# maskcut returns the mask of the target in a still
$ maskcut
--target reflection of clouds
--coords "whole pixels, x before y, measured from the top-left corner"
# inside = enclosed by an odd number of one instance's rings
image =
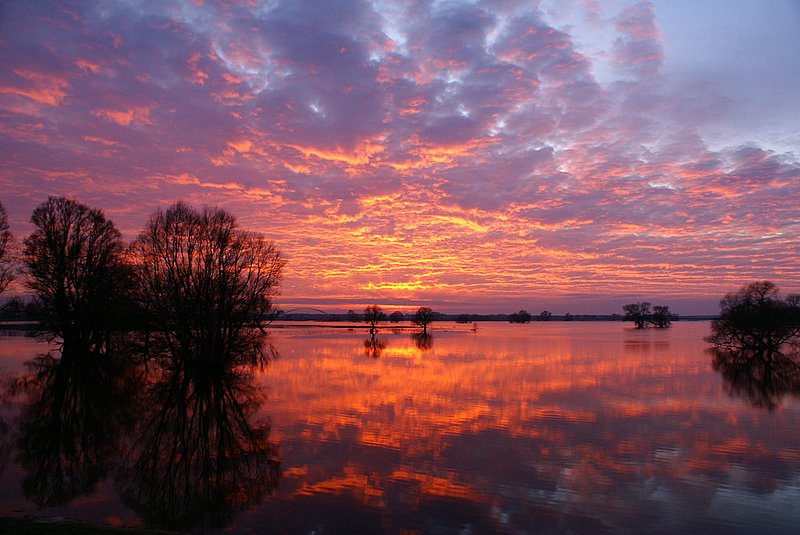
[[[749,528],[754,532],[767,533],[793,533],[800,524],[800,473],[790,474],[784,479],[785,483],[774,489],[764,492],[754,489],[743,488],[736,480],[733,485],[718,487],[708,507],[708,516],[717,520]],[[746,478],[748,474],[742,474]]]
[[[513,326],[493,325],[474,333],[437,332],[437,344],[422,356],[408,334],[386,335],[390,345],[375,365],[365,366],[352,349],[354,336],[331,333],[329,340],[295,348],[291,332],[276,341],[283,358],[273,363],[270,408],[290,456],[282,487],[296,505],[316,497],[334,495],[342,516],[357,515],[365,507],[408,522],[398,528],[426,530],[417,523],[420,515],[428,517],[427,531],[455,529],[455,520],[467,507],[472,511],[474,531],[499,532],[530,529],[532,517],[541,530],[690,532],[706,522],[720,524],[707,513],[718,488],[743,488],[745,492],[772,492],[783,485],[784,474],[797,472],[794,409],[771,415],[769,434],[743,423],[741,403],[727,402],[702,356],[708,324],[676,324],[667,335],[671,345],[654,360],[648,345],[619,355],[626,342],[618,324],[535,325],[537,331],[524,334]],[[730,475],[734,466],[742,466],[738,480]]]

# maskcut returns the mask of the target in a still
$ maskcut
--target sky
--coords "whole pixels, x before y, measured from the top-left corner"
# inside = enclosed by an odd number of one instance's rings
[[[800,4],[797,0],[531,1],[320,0],[50,2],[0,0],[0,196],[18,240],[31,233],[30,213],[50,195],[66,196],[102,210],[132,240],[153,212],[178,200],[229,209],[245,227],[272,238],[288,261],[276,304],[282,308],[313,307],[334,313],[377,303],[389,311],[427,305],[444,312],[621,313],[622,304],[646,299],[683,315],[715,313],[720,296],[754,280],[772,280],[786,293],[800,293]]]

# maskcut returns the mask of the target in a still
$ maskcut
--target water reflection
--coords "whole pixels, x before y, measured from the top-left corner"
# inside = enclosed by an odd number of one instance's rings
[[[171,360],[168,367],[158,370],[142,396],[140,409],[144,411],[118,481],[124,502],[138,512],[148,525],[171,529],[208,528],[224,526],[241,510],[262,500],[277,485],[280,465],[276,446],[269,441],[269,428],[265,421],[255,422],[254,417],[264,397],[253,383],[248,367],[216,365],[188,358]]]
[[[410,336],[414,342],[416,347],[421,350],[425,351],[430,350],[433,346],[433,335],[429,333],[425,332],[419,333],[414,333]]]
[[[91,491],[109,472],[118,457],[121,433],[132,423],[131,404],[136,383],[134,369],[129,360],[118,355],[93,352],[78,352],[68,345],[64,345],[61,351],[38,356],[25,365],[29,373],[18,382],[18,387],[28,394],[28,402],[23,408],[19,423],[19,435],[16,445],[19,451],[17,460],[25,470],[26,475],[22,484],[25,494],[39,506],[61,505],[75,497]]]
[[[378,358],[387,347],[387,343],[382,339],[372,335],[371,337],[366,339],[363,341],[364,351],[367,356],[373,358]]]
[[[771,411],[778,407],[782,399],[786,396],[800,397],[800,363],[795,355],[786,355],[776,352],[769,353],[744,349],[736,350],[712,349],[712,366],[723,378],[726,391],[730,396],[744,398],[752,407],[765,408]]]
[[[529,325],[483,324],[478,332],[437,330],[435,346],[423,354],[407,331],[380,333],[387,344],[378,361],[367,361],[361,351],[365,336],[339,327],[276,329],[274,341],[281,353],[267,374],[256,373],[254,381],[270,391],[269,401],[255,414],[262,397],[248,377],[223,374],[250,369],[229,366],[211,367],[170,359],[159,362],[142,393],[142,415],[117,485],[127,503],[144,514],[148,524],[187,532],[191,527],[221,525],[233,533],[528,533],[532,532],[617,533],[795,533],[800,522],[800,451],[796,437],[800,403],[788,396],[777,411],[755,410],[720,390],[720,374],[711,369],[704,339],[709,324],[687,322],[641,336],[653,344],[628,345],[633,336],[619,323],[544,322]],[[241,428],[262,429],[256,422],[267,408],[272,420],[272,440],[280,436],[280,489],[229,523],[225,520],[274,486],[273,473],[245,462],[255,449]],[[233,452],[217,455],[220,434],[232,434]],[[217,402],[218,392],[242,383],[244,392]],[[259,457],[277,468],[277,459],[266,435],[261,437],[274,454]],[[72,505],[87,508],[88,498]],[[228,495],[229,505],[222,505],[220,495]]]

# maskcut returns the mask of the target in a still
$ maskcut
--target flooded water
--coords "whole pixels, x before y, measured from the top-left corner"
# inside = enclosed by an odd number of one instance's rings
[[[48,348],[22,336],[0,338],[0,372],[5,390],[0,418],[0,515],[74,519],[98,524],[163,527],[184,531],[203,529],[246,533],[797,533],[800,520],[800,373],[795,369],[772,371],[732,368],[707,353],[708,322],[680,322],[665,330],[635,330],[623,323],[537,322],[525,325],[482,323],[478,325],[436,324],[427,339],[385,326],[373,341],[364,326],[275,326],[270,337],[277,356],[266,368],[223,379],[225,396],[182,395],[174,387],[158,386],[159,397],[117,410],[130,393],[134,373],[116,381],[120,388],[98,397],[95,411],[81,410],[96,387],[70,383],[80,404],[61,404],[56,428],[41,423],[52,420],[51,390],[19,387],[24,362]],[[46,438],[57,432],[63,440],[55,447]],[[83,418],[65,425],[64,412]],[[72,374],[95,374],[95,368],[81,368]]]

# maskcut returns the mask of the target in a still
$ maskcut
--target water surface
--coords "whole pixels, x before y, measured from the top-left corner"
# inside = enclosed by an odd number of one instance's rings
[[[714,362],[703,341],[709,323],[678,322],[669,330],[635,330],[623,323],[537,322],[525,325],[482,323],[473,332],[470,325],[438,324],[427,339],[412,336],[413,331],[382,329],[374,341],[365,327],[275,326],[270,337],[278,356],[266,369],[254,371],[241,405],[254,408],[248,418],[254,428],[267,430],[270,447],[280,465],[276,471],[224,466],[230,492],[218,498],[228,501],[215,525],[234,532],[305,533],[539,533],[543,532],[686,533],[796,533],[800,520],[800,408],[796,376],[777,382],[750,370],[730,370]],[[111,460],[97,482],[62,505],[40,505],[23,484],[31,469],[22,460],[19,417],[31,399],[7,394],[2,416],[8,432],[2,443],[1,515],[60,516],[104,524],[157,525],[160,520],[142,510],[148,502],[131,500],[130,475]],[[44,349],[28,338],[0,339],[0,369],[5,376],[21,372],[22,363]],[[117,449],[137,449],[123,428]],[[242,458],[248,449],[240,447],[235,457]]]

